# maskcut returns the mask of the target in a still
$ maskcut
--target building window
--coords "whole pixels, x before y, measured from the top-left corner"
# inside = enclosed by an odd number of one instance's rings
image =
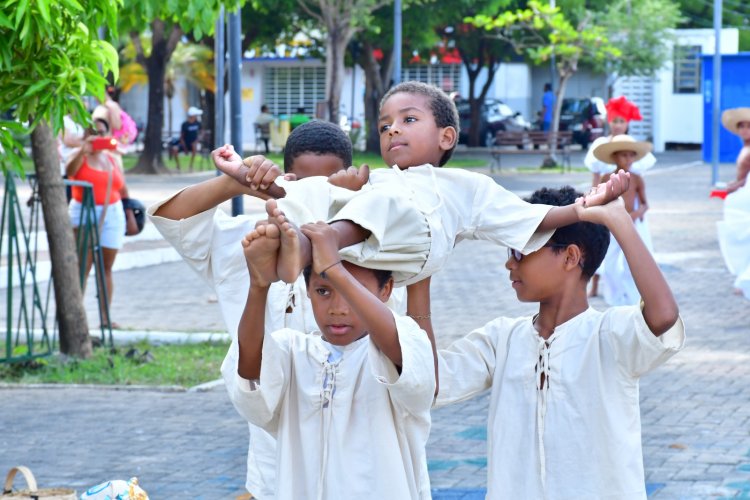
[[[325,66],[320,66],[268,66],[264,68],[263,85],[263,103],[269,106],[271,113],[278,116],[283,114],[290,115],[296,112],[298,108],[304,108],[304,112],[310,116],[314,116],[317,103],[325,100]]]
[[[701,46],[674,46],[674,87],[673,92],[677,94],[693,94],[701,92]]]
[[[461,64],[417,64],[408,66],[402,68],[402,81],[416,80],[434,85],[449,93],[460,90]]]

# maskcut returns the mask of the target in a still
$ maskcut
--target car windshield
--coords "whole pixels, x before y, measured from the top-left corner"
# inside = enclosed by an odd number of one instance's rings
[[[579,113],[583,111],[586,104],[586,100],[570,99],[564,99],[563,102],[561,112],[567,114],[574,114]]]

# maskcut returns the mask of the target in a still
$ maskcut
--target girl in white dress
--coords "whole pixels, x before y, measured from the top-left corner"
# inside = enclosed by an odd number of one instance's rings
[[[643,218],[648,208],[643,177],[631,170],[633,164],[647,154],[651,149],[651,143],[637,141],[625,134],[614,137],[608,142],[597,147],[593,154],[599,161],[610,165],[610,172],[603,175],[602,180],[607,181],[608,177],[618,171],[630,172],[630,186],[622,195],[626,209],[633,220],[635,227],[648,251],[652,252],[651,238],[647,228],[643,224]],[[604,260],[597,271],[600,277],[603,298],[610,305],[634,305],[640,301],[640,295],[623,252],[616,240],[612,238]]]
[[[612,165],[597,159],[593,151],[601,145],[609,142],[613,137],[628,133],[630,121],[641,121],[642,117],[638,107],[623,96],[608,100],[606,106],[608,126],[610,134],[598,138],[593,141],[584,159],[584,164],[593,173],[592,186],[596,186],[601,182],[602,176],[612,171]],[[634,162],[630,167],[630,171],[636,174],[641,174],[653,166],[656,162],[656,158],[649,152],[642,158]],[[589,296],[593,297],[598,295],[599,276],[598,272],[592,278]],[[645,236],[650,234],[645,217],[640,222],[639,226]],[[645,240],[648,248],[652,248],[649,240]]]
[[[725,111],[722,116],[722,123],[727,130],[739,136],[743,142],[743,146],[737,158],[737,177],[727,185],[727,196],[724,203],[724,219],[717,224],[718,228],[719,244],[727,267],[731,273],[737,276],[734,285],[737,294],[742,294],[750,300],[750,189],[747,185],[747,178],[750,171],[750,108],[736,108]]]

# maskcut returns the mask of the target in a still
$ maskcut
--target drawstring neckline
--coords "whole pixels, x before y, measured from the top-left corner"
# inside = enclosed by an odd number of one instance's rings
[[[543,491],[546,497],[546,453],[544,443],[544,439],[545,421],[547,409],[549,388],[551,383],[550,378],[550,366],[551,346],[557,338],[554,329],[549,338],[545,339],[537,333],[537,362],[535,366],[536,389],[537,401],[536,410],[537,430],[538,448],[540,464],[540,477]],[[538,315],[532,319],[532,325],[536,331],[535,323]]]

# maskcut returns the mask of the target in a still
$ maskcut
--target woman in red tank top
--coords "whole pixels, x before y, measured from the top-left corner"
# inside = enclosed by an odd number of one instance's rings
[[[66,172],[69,179],[90,182],[93,187],[93,192],[103,257],[104,275],[107,291],[106,308],[102,293],[100,304],[102,322],[116,328],[107,313],[113,294],[112,268],[119,249],[123,247],[125,231],[125,216],[121,200],[128,196],[120,158],[116,150],[99,149],[96,139],[103,139],[109,136],[110,129],[108,121],[100,115],[94,119],[95,131],[89,131],[81,148],[69,160],[66,166]],[[80,223],[84,188],[73,186],[69,211],[76,238],[78,238],[78,227]],[[92,256],[90,250],[86,260],[85,276],[87,280],[92,264]]]

